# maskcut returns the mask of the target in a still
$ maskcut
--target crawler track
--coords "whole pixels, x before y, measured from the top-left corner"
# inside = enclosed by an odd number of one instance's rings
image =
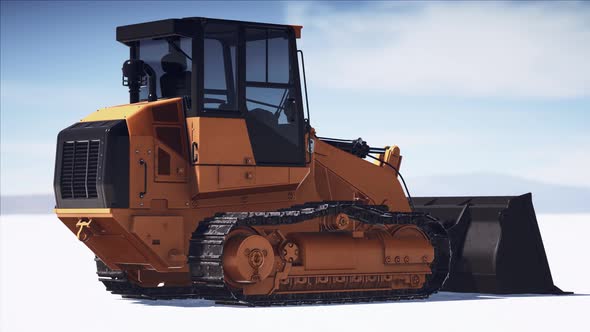
[[[261,212],[221,213],[201,222],[191,238],[188,262],[193,282],[193,287],[177,287],[143,288],[136,285],[126,279],[124,272],[109,271],[99,260],[99,278],[110,292],[130,298],[161,299],[192,298],[203,298],[221,303],[257,306],[332,303],[376,302],[397,300],[426,298],[440,289],[448,275],[450,251],[449,241],[445,230],[435,219],[423,213],[402,213],[388,212],[384,206],[359,205],[349,202],[324,202],[305,204],[274,212]],[[432,274],[428,276],[423,288],[408,290],[370,291],[282,294],[247,296],[225,284],[222,263],[222,255],[226,236],[237,226],[283,225],[297,223],[323,216],[334,215],[345,213],[354,219],[367,224],[414,224],[427,234],[435,250],[435,259],[431,266]]]
[[[141,287],[130,281],[124,271],[111,271],[99,258],[95,258],[97,266],[97,274],[99,277],[99,281],[105,285],[107,291],[111,292],[113,294],[120,295],[124,298],[158,300],[158,299],[165,300],[175,299],[196,298],[200,297],[194,291],[193,287],[155,287],[151,288]]]

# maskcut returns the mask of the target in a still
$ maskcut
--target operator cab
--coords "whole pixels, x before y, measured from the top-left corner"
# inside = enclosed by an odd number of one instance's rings
[[[187,117],[201,116],[245,118],[256,161],[258,165],[305,165],[305,130],[295,38],[299,37],[301,27],[201,18],[168,19],[167,20],[117,27],[117,40],[130,47],[130,59],[125,62],[123,68],[123,84],[129,87],[130,102],[153,101],[164,98],[182,97],[185,102],[185,112]]]

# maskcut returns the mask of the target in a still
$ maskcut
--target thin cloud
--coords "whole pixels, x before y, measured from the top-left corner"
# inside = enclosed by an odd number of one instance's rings
[[[443,3],[435,2],[416,5],[380,3],[345,11],[335,6],[313,3],[292,3],[287,6],[288,21],[304,26],[301,44],[306,53],[310,81],[321,87],[368,91],[383,91],[403,95],[433,95],[478,97],[573,98],[590,96],[590,6],[581,4],[543,3],[514,4],[510,3]]]
[[[590,188],[590,176],[587,175],[590,168],[590,155],[588,154],[590,143],[584,146],[571,148],[554,149],[559,152],[556,158],[547,158],[547,149],[544,153],[544,158],[537,158],[540,162],[535,166],[522,173],[523,177],[534,180],[542,179],[545,183],[561,184],[565,184],[574,186]]]
[[[59,108],[62,115],[67,107],[84,108],[86,113],[88,113],[101,107],[123,103],[127,102],[127,93],[126,89],[116,82],[110,86],[88,85],[80,85],[75,82],[71,82],[67,84],[56,84],[48,85],[44,83],[35,83],[19,81],[9,81],[2,79],[0,82],[1,87],[0,94],[2,108],[9,108],[16,105],[21,108],[25,107],[43,112],[48,108]],[[16,111],[9,109],[3,110],[3,112]]]

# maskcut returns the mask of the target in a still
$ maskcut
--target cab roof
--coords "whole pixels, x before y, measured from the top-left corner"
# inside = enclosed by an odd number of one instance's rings
[[[116,40],[126,44],[131,42],[143,39],[164,37],[172,35],[177,35],[189,37],[193,37],[197,35],[198,27],[208,22],[212,22],[231,25],[246,25],[251,27],[270,28],[293,28],[296,38],[300,38],[302,26],[265,23],[243,21],[219,19],[199,17],[188,17],[188,18],[160,20],[116,27]]]

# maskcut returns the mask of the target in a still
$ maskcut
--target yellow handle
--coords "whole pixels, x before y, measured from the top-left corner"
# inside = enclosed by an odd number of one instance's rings
[[[84,228],[89,228],[89,227],[93,220],[91,219],[87,220],[89,221],[83,221],[85,220],[81,219],[77,222],[76,227],[79,227],[77,234],[77,236],[78,240],[83,241],[87,239],[87,237],[83,240],[81,239],[81,235]]]

